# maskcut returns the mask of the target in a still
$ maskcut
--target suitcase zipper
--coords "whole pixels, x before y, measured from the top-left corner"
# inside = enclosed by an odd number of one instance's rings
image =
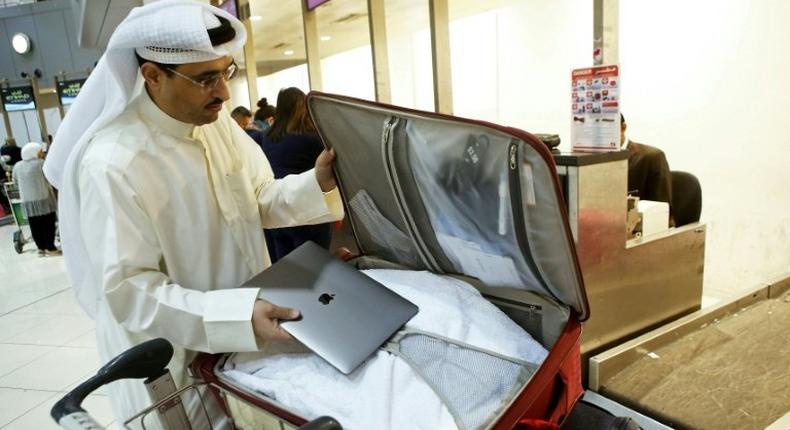
[[[397,172],[395,168],[394,152],[392,143],[394,139],[394,129],[401,119],[391,115],[385,122],[382,134],[382,154],[388,180],[400,212],[405,222],[410,237],[417,250],[420,257],[424,264],[429,270],[440,274],[444,273],[432,255],[428,250],[426,245],[420,236],[414,220],[406,206],[400,182],[397,177]]]
[[[559,300],[551,290],[547,286],[539,270],[530,250],[524,219],[522,190],[521,187],[521,177],[518,147],[518,141],[513,140],[509,146],[509,171],[510,197],[513,216],[513,221],[516,238],[520,249],[529,268],[542,288],[554,297],[554,299]]]

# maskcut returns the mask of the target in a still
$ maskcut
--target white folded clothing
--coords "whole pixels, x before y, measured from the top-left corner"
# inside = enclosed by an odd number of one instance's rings
[[[405,325],[405,332],[417,333],[415,345],[428,344],[432,356],[420,353],[416,355],[396,354],[380,349],[350,375],[344,375],[315,354],[295,343],[271,343],[260,352],[234,354],[226,363],[223,373],[241,385],[275,399],[309,420],[325,414],[334,417],[347,429],[436,429],[477,428],[486,424],[513,397],[512,389],[525,382],[523,372],[516,375],[512,370],[492,375],[490,368],[511,366],[521,370],[520,362],[532,363],[536,369],[547,355],[547,351],[527,333],[468,284],[457,279],[425,272],[390,270],[368,270],[364,273],[416,304],[421,311]],[[470,351],[453,346],[443,350],[435,348],[436,341],[430,334],[471,347]],[[488,355],[475,353],[474,349],[481,349],[506,358],[498,361],[496,366],[486,366]],[[429,364],[418,372],[413,365],[421,359]],[[459,366],[453,364],[453,360],[466,360]],[[430,336],[419,339],[424,332]]]

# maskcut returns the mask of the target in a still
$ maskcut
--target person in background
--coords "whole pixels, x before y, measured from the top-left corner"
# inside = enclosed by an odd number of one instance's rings
[[[242,129],[262,148],[264,135],[262,131],[255,126],[252,113],[244,106],[238,106],[231,112],[231,116]]]
[[[242,129],[247,130],[253,125],[253,116],[249,109],[243,106],[238,106],[231,111],[231,116],[238,124]]]
[[[260,130],[264,131],[268,130],[274,121],[276,110],[274,106],[268,104],[267,98],[263,97],[257,103],[258,109],[255,113],[254,118],[254,123]]]
[[[9,166],[13,167],[13,165],[22,160],[21,152],[21,148],[17,146],[16,142],[14,138],[6,138],[5,143],[0,149],[0,156],[7,156],[6,163]]]
[[[284,178],[290,175],[296,175],[310,169],[324,149],[307,111],[305,103],[305,94],[298,88],[292,87],[281,90],[278,94],[276,116],[272,125],[264,135],[262,148],[272,168],[275,178]],[[266,230],[266,234],[269,252],[273,262],[277,261],[308,240],[312,241],[328,249],[331,241],[331,223]]]
[[[21,151],[22,160],[15,164],[13,168],[13,181],[18,185],[23,209],[28,220],[32,236],[40,256],[51,255],[62,255],[59,249],[55,246],[56,218],[57,203],[52,188],[45,178],[43,171],[43,147],[40,143],[32,142],[25,145]]]
[[[632,141],[626,137],[627,124],[621,113],[621,147],[625,146],[629,153],[628,164],[628,192],[636,194],[641,200],[661,201],[669,203],[670,219],[670,226],[675,225],[672,216],[671,196],[672,190],[670,170],[664,152],[656,147]]]
[[[21,148],[17,146],[16,142],[14,138],[6,138],[4,145],[0,149],[0,159],[2,159],[2,164],[0,164],[0,187],[3,182],[11,181],[11,173],[14,165],[18,162],[22,160],[21,153]],[[5,213],[10,213],[12,209],[9,198],[6,195],[5,189],[0,189],[0,204],[3,208]]]
[[[237,288],[270,264],[262,229],[334,221],[344,216],[332,169],[333,151],[324,151],[306,173],[276,180],[263,153],[222,107],[230,97],[229,83],[237,69],[232,54],[241,51],[247,38],[243,24],[231,14],[210,5],[190,0],[153,1],[133,10],[115,29],[103,54],[59,128],[44,168],[49,181],[60,190],[59,219],[65,259],[77,300],[96,323],[97,348],[102,363],[147,340],[163,337],[173,345],[174,355],[168,366],[176,386],[180,388],[194,381],[186,368],[198,353],[258,351],[265,343],[290,339],[279,323],[299,317],[299,312],[258,299],[258,288]],[[139,379],[115,381],[107,387],[117,422],[122,422],[151,404],[151,397]],[[215,429],[227,428],[210,393],[202,393]],[[203,414],[195,396],[183,402],[192,418]]]

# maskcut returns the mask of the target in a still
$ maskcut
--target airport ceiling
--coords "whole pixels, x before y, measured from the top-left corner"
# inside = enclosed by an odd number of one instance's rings
[[[250,7],[252,30],[259,77],[306,62],[301,7],[301,0],[250,0]],[[366,0],[331,0],[315,10],[319,35],[322,39],[318,45],[321,58],[370,44]],[[387,37],[391,38],[429,28],[429,13],[428,0],[384,0],[387,32]],[[448,0],[450,19],[455,19],[514,3],[517,0]]]

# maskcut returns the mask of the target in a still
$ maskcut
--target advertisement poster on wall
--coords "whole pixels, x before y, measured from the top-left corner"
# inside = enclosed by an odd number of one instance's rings
[[[10,112],[29,110],[35,110],[36,108],[34,94],[32,86],[20,86],[18,87],[4,87],[0,90],[0,94],[5,111]]]
[[[57,86],[57,91],[62,105],[64,106],[71,105],[75,100],[86,80],[87,79],[75,79],[73,80],[68,80],[58,81]]]
[[[571,131],[572,151],[601,152],[616,151],[620,149],[620,81],[618,65],[603,65],[599,66],[572,70],[571,78]]]

